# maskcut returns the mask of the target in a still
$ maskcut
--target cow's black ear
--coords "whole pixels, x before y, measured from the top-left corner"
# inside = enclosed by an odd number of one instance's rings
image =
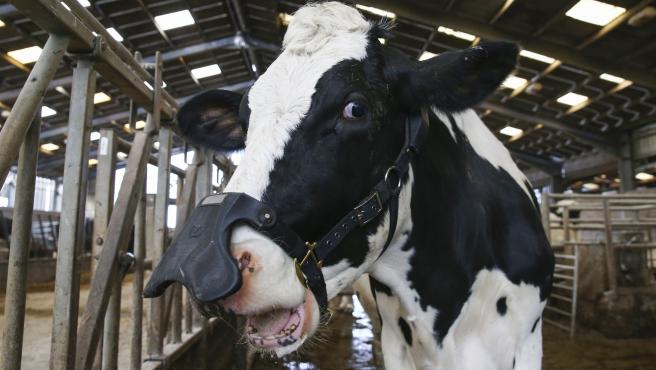
[[[409,104],[421,103],[434,105],[441,110],[449,112],[455,112],[470,108],[482,101],[501,84],[516,65],[519,49],[515,43],[505,42],[483,42],[475,47],[459,51],[446,52],[417,64],[413,70],[409,71],[410,91],[403,89],[405,98],[409,99]]]
[[[239,111],[242,94],[225,90],[208,90],[187,100],[177,113],[177,121],[182,134],[195,144],[220,151],[230,151],[243,149],[245,145],[246,125],[240,121]]]

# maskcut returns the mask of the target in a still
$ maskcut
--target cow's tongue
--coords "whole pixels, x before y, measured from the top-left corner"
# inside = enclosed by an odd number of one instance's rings
[[[304,313],[303,304],[299,306],[291,309],[278,309],[262,315],[248,317],[247,322],[247,335],[250,342],[256,346],[267,349],[271,349],[288,345],[300,340],[304,318]]]

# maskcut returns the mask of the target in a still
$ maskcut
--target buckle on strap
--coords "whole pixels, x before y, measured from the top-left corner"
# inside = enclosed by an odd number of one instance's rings
[[[354,208],[356,220],[360,226],[364,226],[371,221],[380,214],[383,209],[383,205],[378,191],[376,191],[371,194],[358,205]]]
[[[308,282],[302,270],[302,267],[308,260],[311,257],[313,261],[317,268],[322,268],[322,261],[318,260],[314,251],[317,246],[317,242],[306,242],[305,244],[308,250],[303,258],[299,262],[297,258],[293,259],[295,267],[296,274],[299,281],[303,284],[305,288],[308,288]]]

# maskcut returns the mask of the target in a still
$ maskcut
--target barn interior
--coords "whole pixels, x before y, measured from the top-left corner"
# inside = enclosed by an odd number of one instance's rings
[[[176,110],[193,95],[211,88],[245,92],[278,56],[287,26],[304,0],[4,0],[0,2],[0,188],[0,326],[4,334],[0,363],[7,369],[73,368],[76,360],[86,369],[383,369],[377,318],[369,318],[350,288],[332,302],[336,313],[330,328],[305,350],[280,360],[254,354],[239,335],[243,322],[233,317],[206,320],[194,310],[180,286],[164,299],[141,300],[143,285],[171,239],[201,196],[221,191],[240,162],[241,153],[219,153],[195,147],[173,129]],[[557,257],[553,292],[545,311],[543,369],[656,369],[656,83],[656,0],[434,0],[360,0],[351,3],[369,20],[393,22],[390,36],[378,41],[415,59],[425,60],[447,51],[472,47],[485,40],[513,40],[522,46],[517,67],[501,86],[474,109],[528,177],[540,202],[542,222]]]

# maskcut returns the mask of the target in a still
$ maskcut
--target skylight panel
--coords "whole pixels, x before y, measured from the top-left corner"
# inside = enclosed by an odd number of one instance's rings
[[[581,0],[567,11],[566,16],[576,19],[580,21],[600,26],[605,26],[622,14],[626,12],[625,8],[602,2],[594,0]]]
[[[176,12],[157,16],[154,18],[155,22],[160,29],[164,31],[182,27],[190,25],[196,23],[188,9]]]

